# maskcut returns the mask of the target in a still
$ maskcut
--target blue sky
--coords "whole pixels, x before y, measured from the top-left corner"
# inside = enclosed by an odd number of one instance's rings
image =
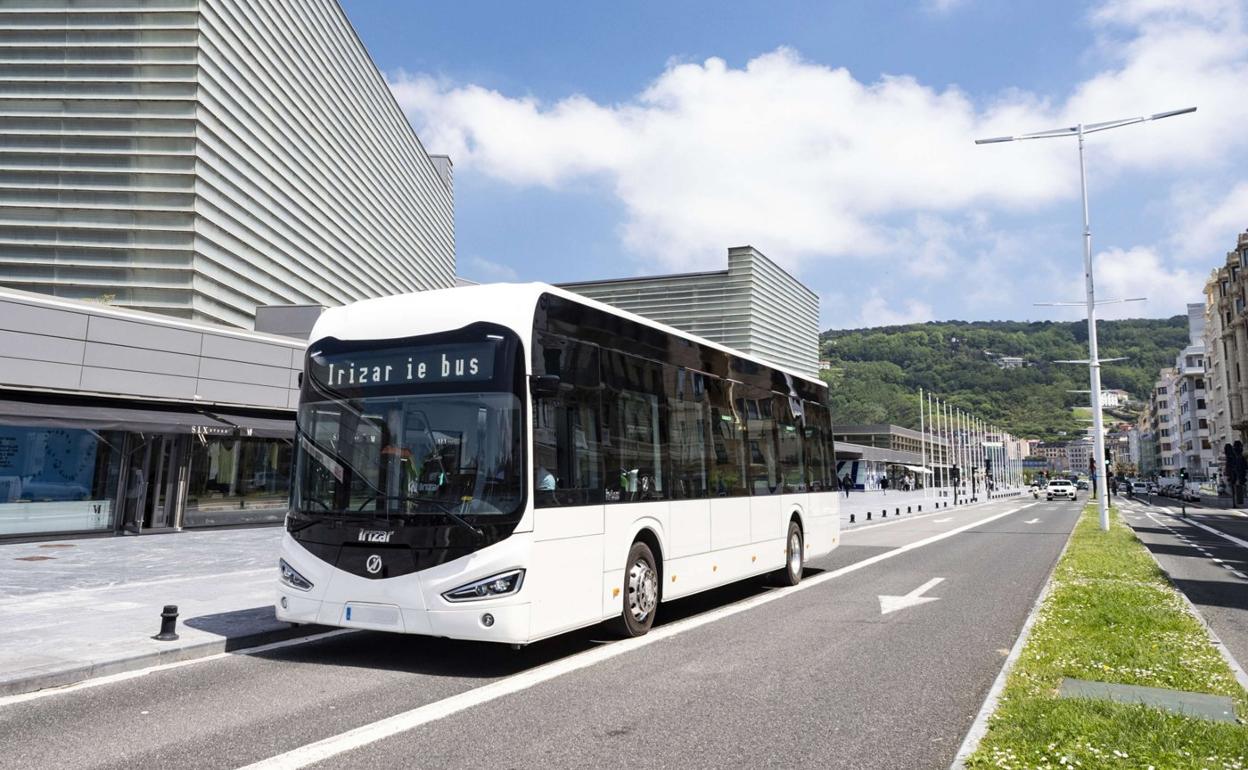
[[[1149,295],[1149,303],[1105,308],[1107,315],[1169,316],[1199,298],[1204,279],[1248,225],[1248,41],[1243,0],[1109,0],[1095,4],[944,0],[866,3],[787,2],[590,4],[512,3],[423,4],[344,0],[343,7],[429,150],[450,154],[456,166],[457,253],[460,274],[479,280],[578,280],[723,267],[728,247],[750,242],[820,293],[824,326],[845,327],[940,319],[1067,319],[1079,314],[1033,307],[1033,302],[1082,298],[1077,156],[1073,140],[974,147],[973,138],[1143,114],[1196,104],[1197,114],[1105,133],[1089,140],[1089,172],[1099,297]]]

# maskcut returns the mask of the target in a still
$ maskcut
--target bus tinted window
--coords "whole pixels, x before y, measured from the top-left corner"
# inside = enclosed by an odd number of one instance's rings
[[[746,483],[745,458],[746,447],[744,419],[736,414],[733,404],[732,391],[734,383],[708,377],[707,384],[708,403],[710,407],[710,420],[712,449],[711,482],[710,487],[712,496],[740,496],[748,494]]]
[[[709,413],[705,396],[705,375],[682,368],[670,369],[675,398],[671,401],[669,415],[670,433],[668,445],[672,469],[672,497],[677,500],[708,497],[709,466],[707,454],[708,422]]]
[[[601,448],[599,350],[596,346],[546,335],[539,338],[541,366],[534,373],[560,376],[560,386],[558,395],[534,400],[534,486],[537,506],[602,504],[604,498],[603,461]]]
[[[745,393],[744,397],[737,399],[738,412],[747,415],[746,430],[749,451],[748,486],[751,495],[771,495],[780,491],[777,455],[775,412],[771,393],[750,387],[739,387],[736,391]]]
[[[780,469],[782,491],[787,493],[804,492],[808,490],[803,460],[803,436],[800,426],[805,422],[802,402],[786,396],[776,395],[773,399],[774,409],[777,419],[778,460]]]
[[[631,502],[665,499],[664,449],[666,442],[665,407],[660,366],[652,362],[616,351],[604,351],[603,403],[604,449],[607,502]]]

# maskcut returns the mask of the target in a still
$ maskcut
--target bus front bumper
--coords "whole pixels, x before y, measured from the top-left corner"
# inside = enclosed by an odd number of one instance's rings
[[[530,642],[530,606],[523,589],[513,596],[452,603],[441,597],[444,592],[485,577],[524,565],[529,545],[527,537],[517,535],[459,559],[419,572],[382,580],[368,579],[338,570],[309,553],[287,533],[282,539],[281,558],[313,585],[309,590],[301,590],[278,580],[275,614],[279,621],[514,644]]]

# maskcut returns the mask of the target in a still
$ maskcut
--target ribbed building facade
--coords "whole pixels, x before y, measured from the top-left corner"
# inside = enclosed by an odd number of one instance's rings
[[[638,314],[814,377],[819,376],[818,343],[819,298],[816,294],[751,246],[729,248],[727,270],[708,272],[562,284],[563,288]]]
[[[366,297],[450,286],[454,283],[453,189],[450,161],[426,153],[335,0],[111,0],[105,3],[8,0],[0,5],[0,285],[76,299],[92,299],[192,320],[251,327],[256,305],[287,303],[335,305]]]

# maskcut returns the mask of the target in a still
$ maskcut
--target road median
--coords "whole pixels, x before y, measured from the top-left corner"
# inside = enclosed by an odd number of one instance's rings
[[[1248,768],[1248,732],[1242,720],[1248,713],[1248,695],[1198,620],[1140,542],[1114,511],[1110,532],[1100,532],[1094,506],[1087,506],[1052,577],[1052,582],[1002,692],[983,739],[963,765],[968,768],[1092,767]],[[1182,700],[1181,692],[1231,698],[1239,723],[1200,718],[1153,706],[1084,697],[1058,697],[1059,689],[1074,690],[1070,681],[1158,688]]]

